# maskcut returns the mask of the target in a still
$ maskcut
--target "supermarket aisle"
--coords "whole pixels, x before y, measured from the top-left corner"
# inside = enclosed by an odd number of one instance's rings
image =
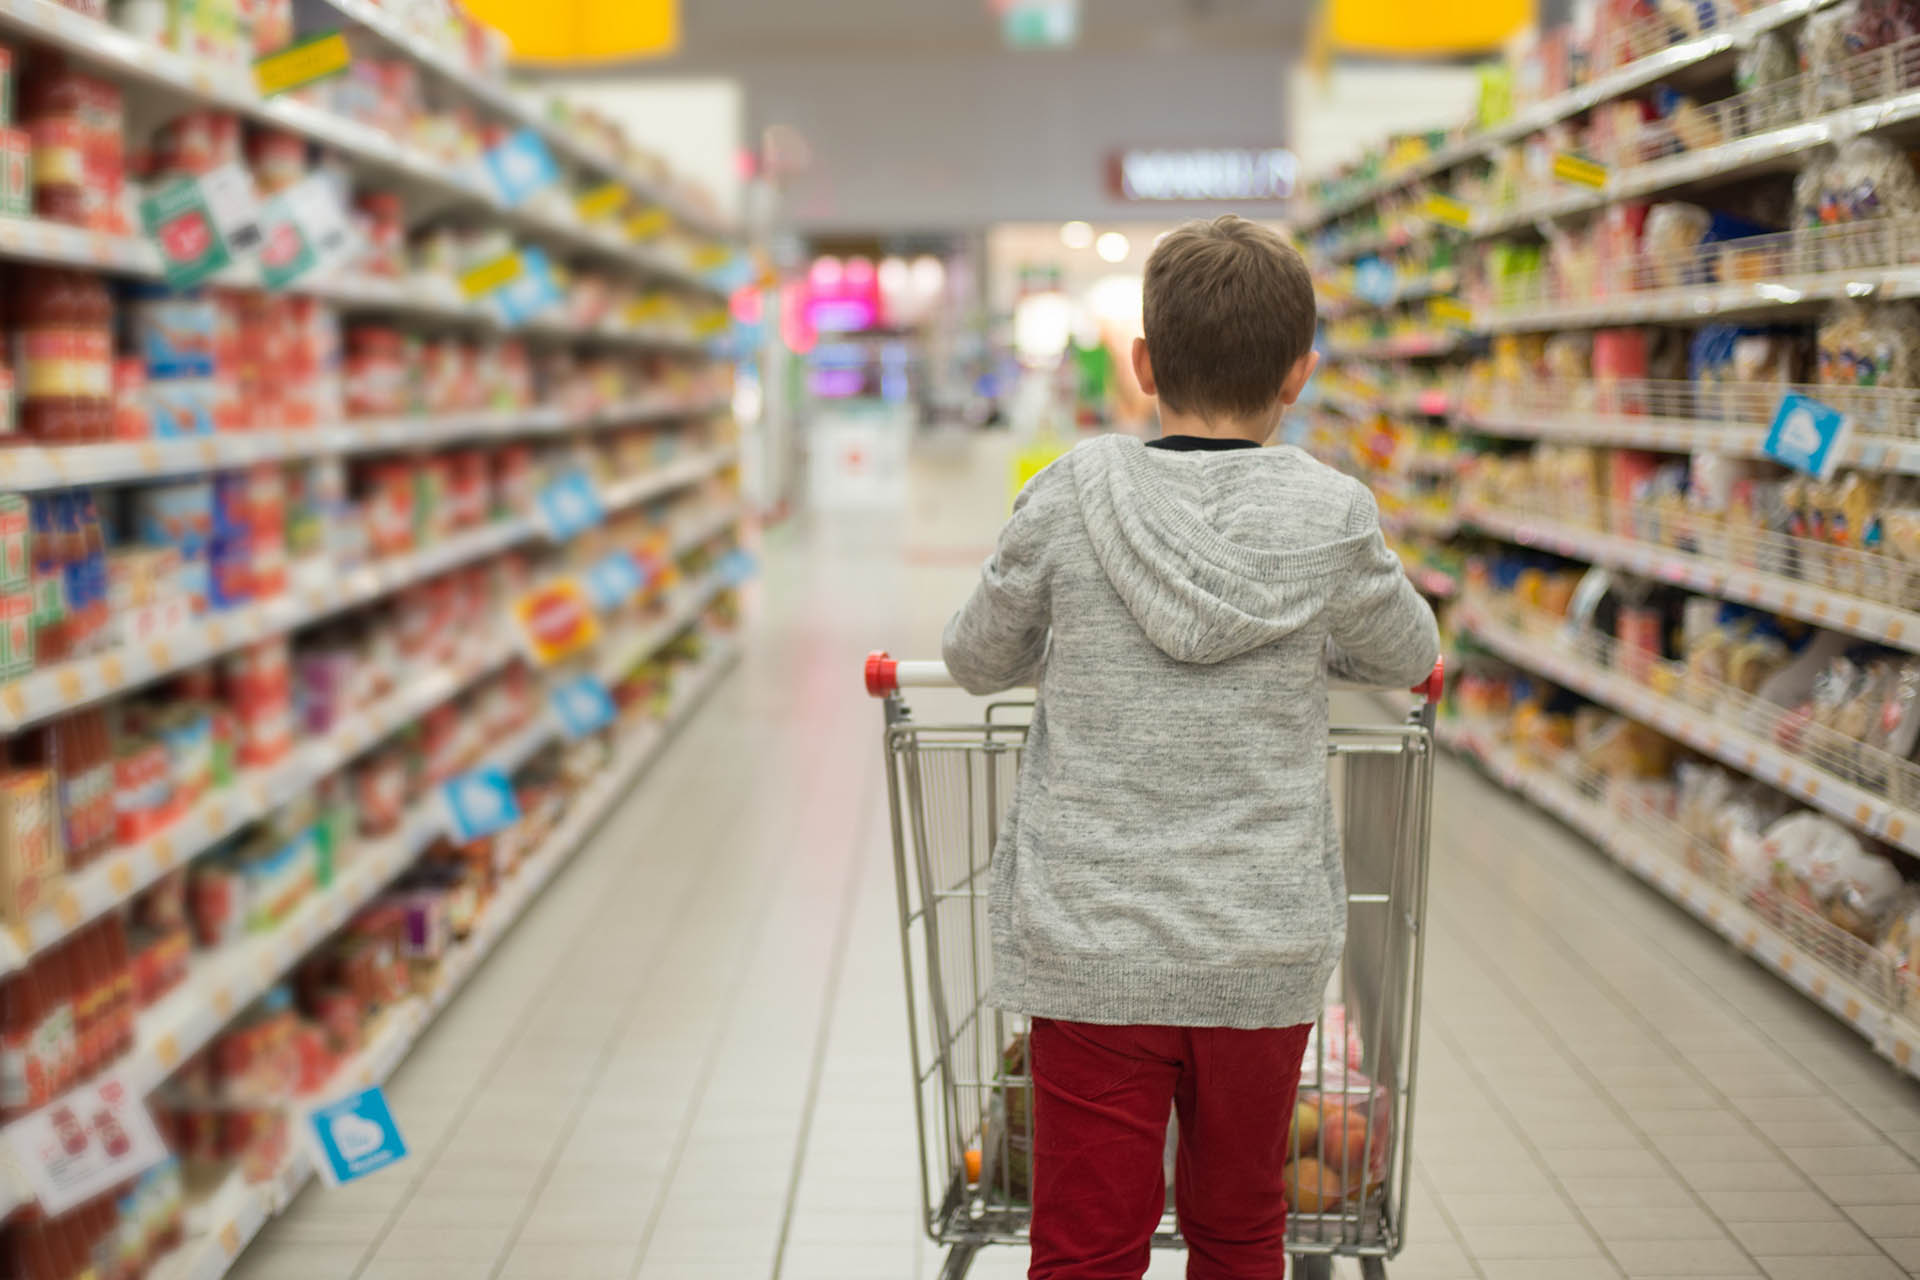
[[[970,580],[979,504],[953,504],[938,518],[904,526],[879,518],[825,521],[778,536],[767,552],[765,600],[742,666],[427,1037],[391,1087],[415,1157],[356,1189],[309,1192],[240,1259],[245,1280],[639,1277],[645,1280],[914,1280],[937,1262],[915,1229],[912,1117],[874,708],[855,693],[854,660],[871,645],[928,653],[940,621]],[[1462,765],[1442,765],[1412,1239],[1395,1280],[1551,1280],[1683,1276],[1880,1280],[1920,1272],[1920,1095],[1841,1027],[1541,816]],[[997,483],[1000,467],[946,455],[923,485]],[[1022,1275],[1023,1259],[1003,1250],[975,1266],[978,1278]],[[1181,1274],[1170,1257],[1152,1275]]]

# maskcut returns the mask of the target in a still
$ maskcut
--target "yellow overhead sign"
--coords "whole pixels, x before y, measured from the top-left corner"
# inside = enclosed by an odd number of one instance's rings
[[[1471,4],[1436,4],[1429,0],[1326,0],[1327,41],[1331,52],[1410,57],[1441,57],[1492,51],[1535,22],[1535,0],[1478,0]]]
[[[466,0],[464,7],[481,22],[499,29],[507,38],[516,62],[582,63],[661,57],[677,52],[681,37],[679,0],[487,0]]]

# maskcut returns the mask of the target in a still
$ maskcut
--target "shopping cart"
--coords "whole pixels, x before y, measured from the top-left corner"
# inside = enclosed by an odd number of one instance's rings
[[[942,663],[898,661],[876,652],[865,662],[866,689],[884,700],[886,756],[927,1231],[948,1250],[941,1280],[963,1280],[976,1253],[991,1244],[1023,1245],[1027,1239],[1033,1124],[1024,1021],[983,1003],[991,957],[987,911],[989,862],[1015,786],[1031,703],[992,702],[979,723],[931,725],[913,720],[900,690],[953,685]],[[1289,1176],[1288,1246],[1299,1280],[1324,1280],[1336,1255],[1356,1258],[1367,1280],[1380,1278],[1404,1242],[1416,1076],[1432,765],[1432,721],[1443,678],[1437,666],[1405,723],[1333,727],[1328,749],[1344,848],[1349,904],[1348,944],[1338,977],[1338,1001],[1323,1009],[1303,1071]],[[1154,1239],[1156,1246],[1179,1247],[1171,1208]]]

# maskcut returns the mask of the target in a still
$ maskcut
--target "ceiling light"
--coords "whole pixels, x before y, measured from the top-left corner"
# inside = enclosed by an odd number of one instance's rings
[[[1118,231],[1101,234],[1095,244],[1097,254],[1106,262],[1117,263],[1124,261],[1129,255],[1131,246],[1126,236]]]
[[[1060,241],[1068,248],[1078,250],[1087,248],[1094,243],[1094,231],[1088,222],[1075,220],[1064,223],[1060,230]]]

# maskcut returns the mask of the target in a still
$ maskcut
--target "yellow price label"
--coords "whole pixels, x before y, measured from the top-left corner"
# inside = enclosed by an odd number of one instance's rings
[[[177,1042],[172,1034],[164,1034],[156,1042],[154,1048],[154,1058],[163,1070],[169,1070],[179,1059],[179,1052]]]
[[[1440,325],[1469,326],[1472,321],[1472,310],[1455,298],[1448,297],[1438,297],[1431,300],[1428,307],[1429,318],[1435,323]]]
[[[346,70],[352,62],[351,50],[343,33],[334,31],[290,46],[255,60],[254,67],[256,85],[262,96],[270,96],[300,87]]]
[[[631,216],[626,223],[626,231],[630,238],[641,241],[647,240],[659,235],[668,227],[670,219],[665,210],[657,207],[650,207]]]
[[[729,326],[731,320],[725,311],[717,311],[705,314],[696,321],[694,328],[697,337],[710,337],[725,332]]]
[[[218,1236],[218,1240],[223,1250],[230,1258],[236,1255],[240,1248],[241,1242],[236,1224],[229,1221],[222,1228]]]
[[[511,252],[470,269],[462,275],[461,282],[464,293],[471,300],[494,292],[518,279],[524,269],[518,252]]]
[[[1563,181],[1598,189],[1606,185],[1609,175],[1607,166],[1572,152],[1558,152],[1553,159],[1551,169],[1554,177]]]
[[[733,250],[723,245],[710,244],[701,247],[694,252],[692,259],[695,268],[699,270],[710,270],[726,264],[733,256]]]
[[[1424,206],[1424,212],[1429,221],[1461,229],[1467,228],[1472,220],[1472,211],[1465,203],[1445,195],[1436,193],[1428,196]]]
[[[625,312],[626,322],[631,326],[644,327],[658,317],[664,309],[664,299],[652,296],[648,296],[629,303]]]
[[[117,895],[124,896],[132,892],[134,885],[134,874],[128,863],[123,860],[111,864],[108,871],[108,878],[110,886]]]
[[[627,190],[618,182],[609,182],[581,194],[576,200],[576,209],[582,219],[590,222],[606,218],[619,210],[627,201]]]

